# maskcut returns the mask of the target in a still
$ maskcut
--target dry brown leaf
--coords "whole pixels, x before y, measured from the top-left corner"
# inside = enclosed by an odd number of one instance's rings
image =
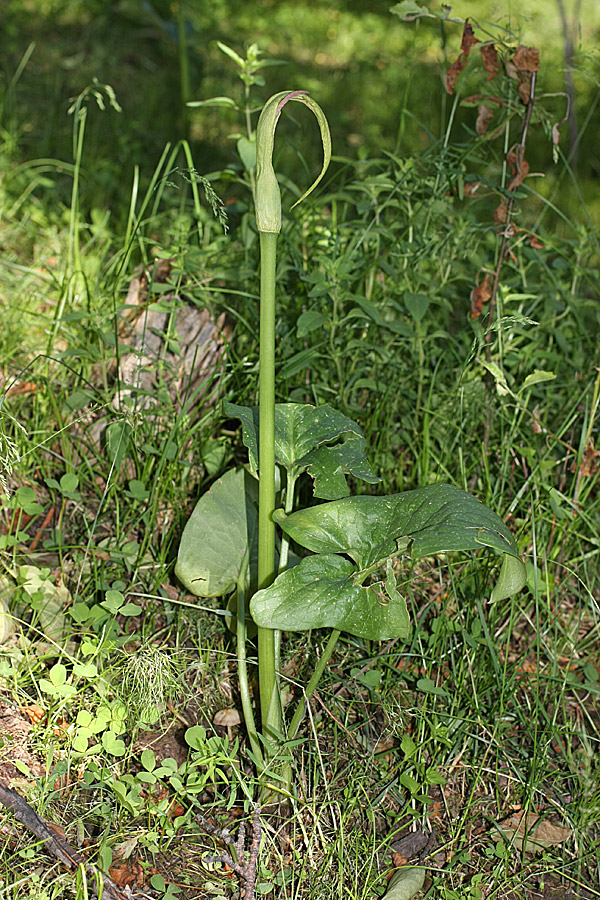
[[[531,93],[532,73],[539,71],[539,61],[540,55],[538,50],[533,47],[527,47],[520,45],[515,52],[513,56],[511,69],[510,71],[507,63],[507,72],[512,77],[518,77],[519,81],[518,92],[521,100],[525,105],[529,104],[531,97]]]
[[[467,19],[464,26],[461,44],[461,49],[457,60],[451,65],[446,74],[445,79],[445,85],[447,93],[452,94],[458,77],[465,67],[467,63],[469,54],[472,47],[480,41],[475,38],[473,30],[471,25]]]
[[[532,77],[531,73],[525,72],[523,73],[519,73],[519,85],[518,90],[519,96],[524,105],[528,105],[531,99],[531,89]]]
[[[475,181],[473,182],[465,182],[463,189],[463,197],[470,197],[475,196],[481,186],[481,182]]]
[[[529,659],[524,659],[520,664],[516,666],[515,672],[521,674],[536,674],[538,670],[537,662]]]
[[[125,862],[115,864],[109,868],[109,874],[113,881],[121,887],[136,883],[139,888],[144,882],[144,874],[139,862],[129,860]]]
[[[499,205],[494,212],[494,222],[497,224],[505,224],[507,220],[508,214],[508,208],[505,202],[503,200]]]
[[[529,173],[530,169],[529,164],[524,157],[524,148],[518,146],[509,151],[507,155],[507,161],[513,173],[513,177],[507,186],[508,191],[514,190],[521,185]]]
[[[478,106],[478,114],[476,122],[476,131],[479,136],[482,136],[486,134],[488,129],[488,125],[493,116],[493,110],[484,104]]]
[[[509,841],[520,851],[524,849],[528,853],[536,853],[564,842],[570,836],[570,831],[562,826],[553,824],[547,820],[541,820],[537,813],[520,811],[512,815],[500,824],[505,838]]]
[[[476,287],[472,290],[470,298],[471,304],[471,318],[478,318],[482,312],[483,304],[490,300],[492,292],[492,288],[490,282],[490,275],[487,271],[479,284],[479,272]]]
[[[558,146],[560,142],[560,138],[559,123],[555,123],[552,128],[552,141],[554,146]]]
[[[520,45],[514,53],[512,61],[515,67],[518,71],[535,72],[539,71],[540,51],[533,47],[527,47]]]
[[[499,58],[494,44],[484,44],[480,49],[480,51],[484,67],[488,74],[487,81],[491,80],[498,75],[500,68]]]
[[[483,100],[487,104],[492,104],[500,108],[506,106],[505,101],[501,98],[494,95],[484,94],[479,93],[479,94],[470,95],[461,100],[461,106],[478,106]]]
[[[6,392],[6,396],[28,396],[35,393],[38,389],[37,383],[31,382],[23,382],[21,383],[14,383]]]
[[[532,411],[532,429],[534,434],[547,433],[547,430],[544,426],[539,416],[539,405],[536,405]]]
[[[27,717],[32,724],[39,724],[45,717],[45,712],[38,706],[34,704],[28,705],[30,706],[19,707],[19,711]]]
[[[570,467],[570,471],[575,472],[579,470],[580,475],[584,477],[589,477],[593,475],[598,471],[599,465],[598,458],[600,455],[600,451],[595,449],[593,437],[591,437],[583,452],[582,458],[579,467],[575,461]]]

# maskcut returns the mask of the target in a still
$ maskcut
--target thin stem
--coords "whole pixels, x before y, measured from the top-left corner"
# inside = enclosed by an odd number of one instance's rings
[[[261,260],[260,347],[259,372],[259,509],[258,586],[262,590],[271,584],[275,576],[275,525],[273,519],[275,504],[275,452],[274,448],[275,382],[275,276],[277,233],[260,232]],[[275,635],[272,629],[258,627],[259,678],[261,713],[263,732],[266,737],[272,728],[281,733],[281,712],[275,662]]]
[[[295,486],[297,478],[297,474],[288,470],[287,477],[284,509],[287,516],[292,512],[294,506]],[[287,569],[289,556],[290,537],[284,532],[281,537],[278,572],[281,573]]]
[[[238,677],[242,707],[247,732],[253,752],[260,766],[264,766],[262,752],[257,735],[248,678],[246,648],[247,633],[245,619],[245,594],[243,584],[247,569],[246,565],[240,578],[237,591],[237,651]]]
[[[506,253],[507,242],[514,234],[511,218],[515,198],[512,192],[507,204],[505,225],[502,234],[502,240],[494,276],[487,321],[488,327],[485,334],[486,352],[486,359],[491,362],[491,333],[490,328],[492,324],[496,306],[501,272]],[[521,139],[519,146],[521,155],[517,157],[517,163],[519,167],[523,159],[528,131],[535,99],[536,72],[532,72],[531,79],[529,100],[524,120]]]
[[[74,129],[74,164],[69,227],[67,266],[62,294],[54,316],[53,326],[47,347],[47,352],[50,356],[67,304],[76,294],[76,289],[82,273],[80,249],[80,201],[79,194],[81,167],[87,114],[87,108],[83,108],[75,112]]]
[[[191,95],[190,80],[190,69],[189,62],[188,43],[186,31],[186,24],[182,0],[179,1],[177,13],[178,50],[180,77],[180,99],[181,107],[180,114],[182,135],[187,138],[189,130],[189,111],[187,105]]]
[[[296,734],[304,714],[306,702],[310,701],[313,694],[334,650],[341,633],[339,630],[332,630],[329,640],[321,657],[298,705],[289,727],[288,732],[288,740],[293,740]]]
[[[484,337],[487,362],[492,361],[492,327],[498,302],[501,273],[509,239],[514,236],[514,228],[511,217],[515,199],[512,191],[506,207],[506,214],[500,249],[494,274],[490,301],[488,309],[487,326]],[[521,138],[516,157],[518,169],[521,165],[524,157],[527,136],[535,99],[536,78],[537,74],[534,70],[531,75],[529,100],[525,114]],[[493,408],[490,403],[484,429],[483,446],[487,453],[491,436]],[[499,329],[498,334],[499,342],[503,339]],[[499,321],[502,316],[498,316]]]
[[[288,470],[287,478],[284,509],[286,514],[291,514],[294,504],[295,486],[297,475]],[[279,557],[278,574],[282,573],[287,569],[289,556],[290,537],[284,533],[281,536]],[[274,633],[275,655],[275,668],[277,677],[279,676],[280,666],[281,642],[281,631],[277,629]]]

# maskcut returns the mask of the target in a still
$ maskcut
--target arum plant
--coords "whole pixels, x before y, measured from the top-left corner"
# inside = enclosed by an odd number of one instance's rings
[[[305,91],[279,92],[266,103],[258,123],[255,204],[261,254],[259,393],[257,409],[225,403],[226,415],[239,418],[249,457],[249,468],[228,471],[198,502],[183,532],[175,573],[191,592],[202,597],[229,596],[227,618],[236,635],[240,694],[252,755],[260,773],[289,790],[289,766],[276,774],[274,762],[297,733],[307,700],[312,696],[342,631],[377,641],[408,637],[410,627],[408,609],[396,583],[397,557],[419,558],[450,551],[490,548],[504,557],[492,600],[502,599],[521,589],[526,575],[513,536],[502,520],[471,495],[451,485],[441,483],[391,496],[349,496],[347,475],[374,484],[380,481],[367,462],[364,434],[356,423],[331,407],[292,403],[275,404],[275,319],[276,247],[282,219],[280,190],[272,163],[275,129],[282,110],[289,101],[304,103],[318,119],[325,160],[319,176],[298,202],[310,193],[326,172],[331,152],[329,129],[321,108]],[[331,636],[286,728],[279,682],[279,647],[281,631],[303,631],[329,627]],[[256,726],[247,669],[246,646],[253,627],[257,634],[261,733]],[[325,502],[295,511],[296,484],[305,472],[312,478],[314,498]],[[290,554],[290,540],[302,550],[301,559]],[[278,491],[283,508],[276,508]]]

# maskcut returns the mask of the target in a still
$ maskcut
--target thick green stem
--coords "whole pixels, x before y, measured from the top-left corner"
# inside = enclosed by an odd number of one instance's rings
[[[275,578],[275,527],[273,516],[275,505],[275,451],[274,447],[275,385],[275,274],[277,233],[260,232],[261,262],[260,341],[259,380],[259,536],[258,559],[258,589],[267,588]],[[258,628],[258,641],[260,701],[263,732],[267,738],[274,729],[280,735],[282,721],[276,670],[275,634],[272,629]]]
[[[315,691],[319,681],[335,648],[341,632],[338,630],[332,630],[329,640],[321,657],[297,707],[296,711],[293,717],[288,730],[288,740],[292,740],[295,736],[304,715],[306,702],[310,700]]]

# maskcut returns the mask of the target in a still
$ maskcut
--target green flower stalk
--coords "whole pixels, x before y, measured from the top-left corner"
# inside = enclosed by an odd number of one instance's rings
[[[259,381],[259,520],[258,589],[267,588],[275,578],[275,525],[273,518],[275,502],[275,323],[276,244],[282,221],[280,189],[273,166],[273,157],[275,130],[281,112],[287,101],[294,100],[303,103],[313,111],[319,124],[324,155],[323,165],[319,176],[294,205],[300,203],[317,185],[325,173],[331,157],[331,141],[328,123],[322,110],[306,91],[283,91],[271,97],[265,105],[258,122],[256,136],[257,156],[255,198],[256,220],[260,238],[261,264]],[[283,731],[279,688],[277,674],[277,654],[278,638],[274,629],[258,628],[259,676],[261,716],[264,737],[278,741]]]

